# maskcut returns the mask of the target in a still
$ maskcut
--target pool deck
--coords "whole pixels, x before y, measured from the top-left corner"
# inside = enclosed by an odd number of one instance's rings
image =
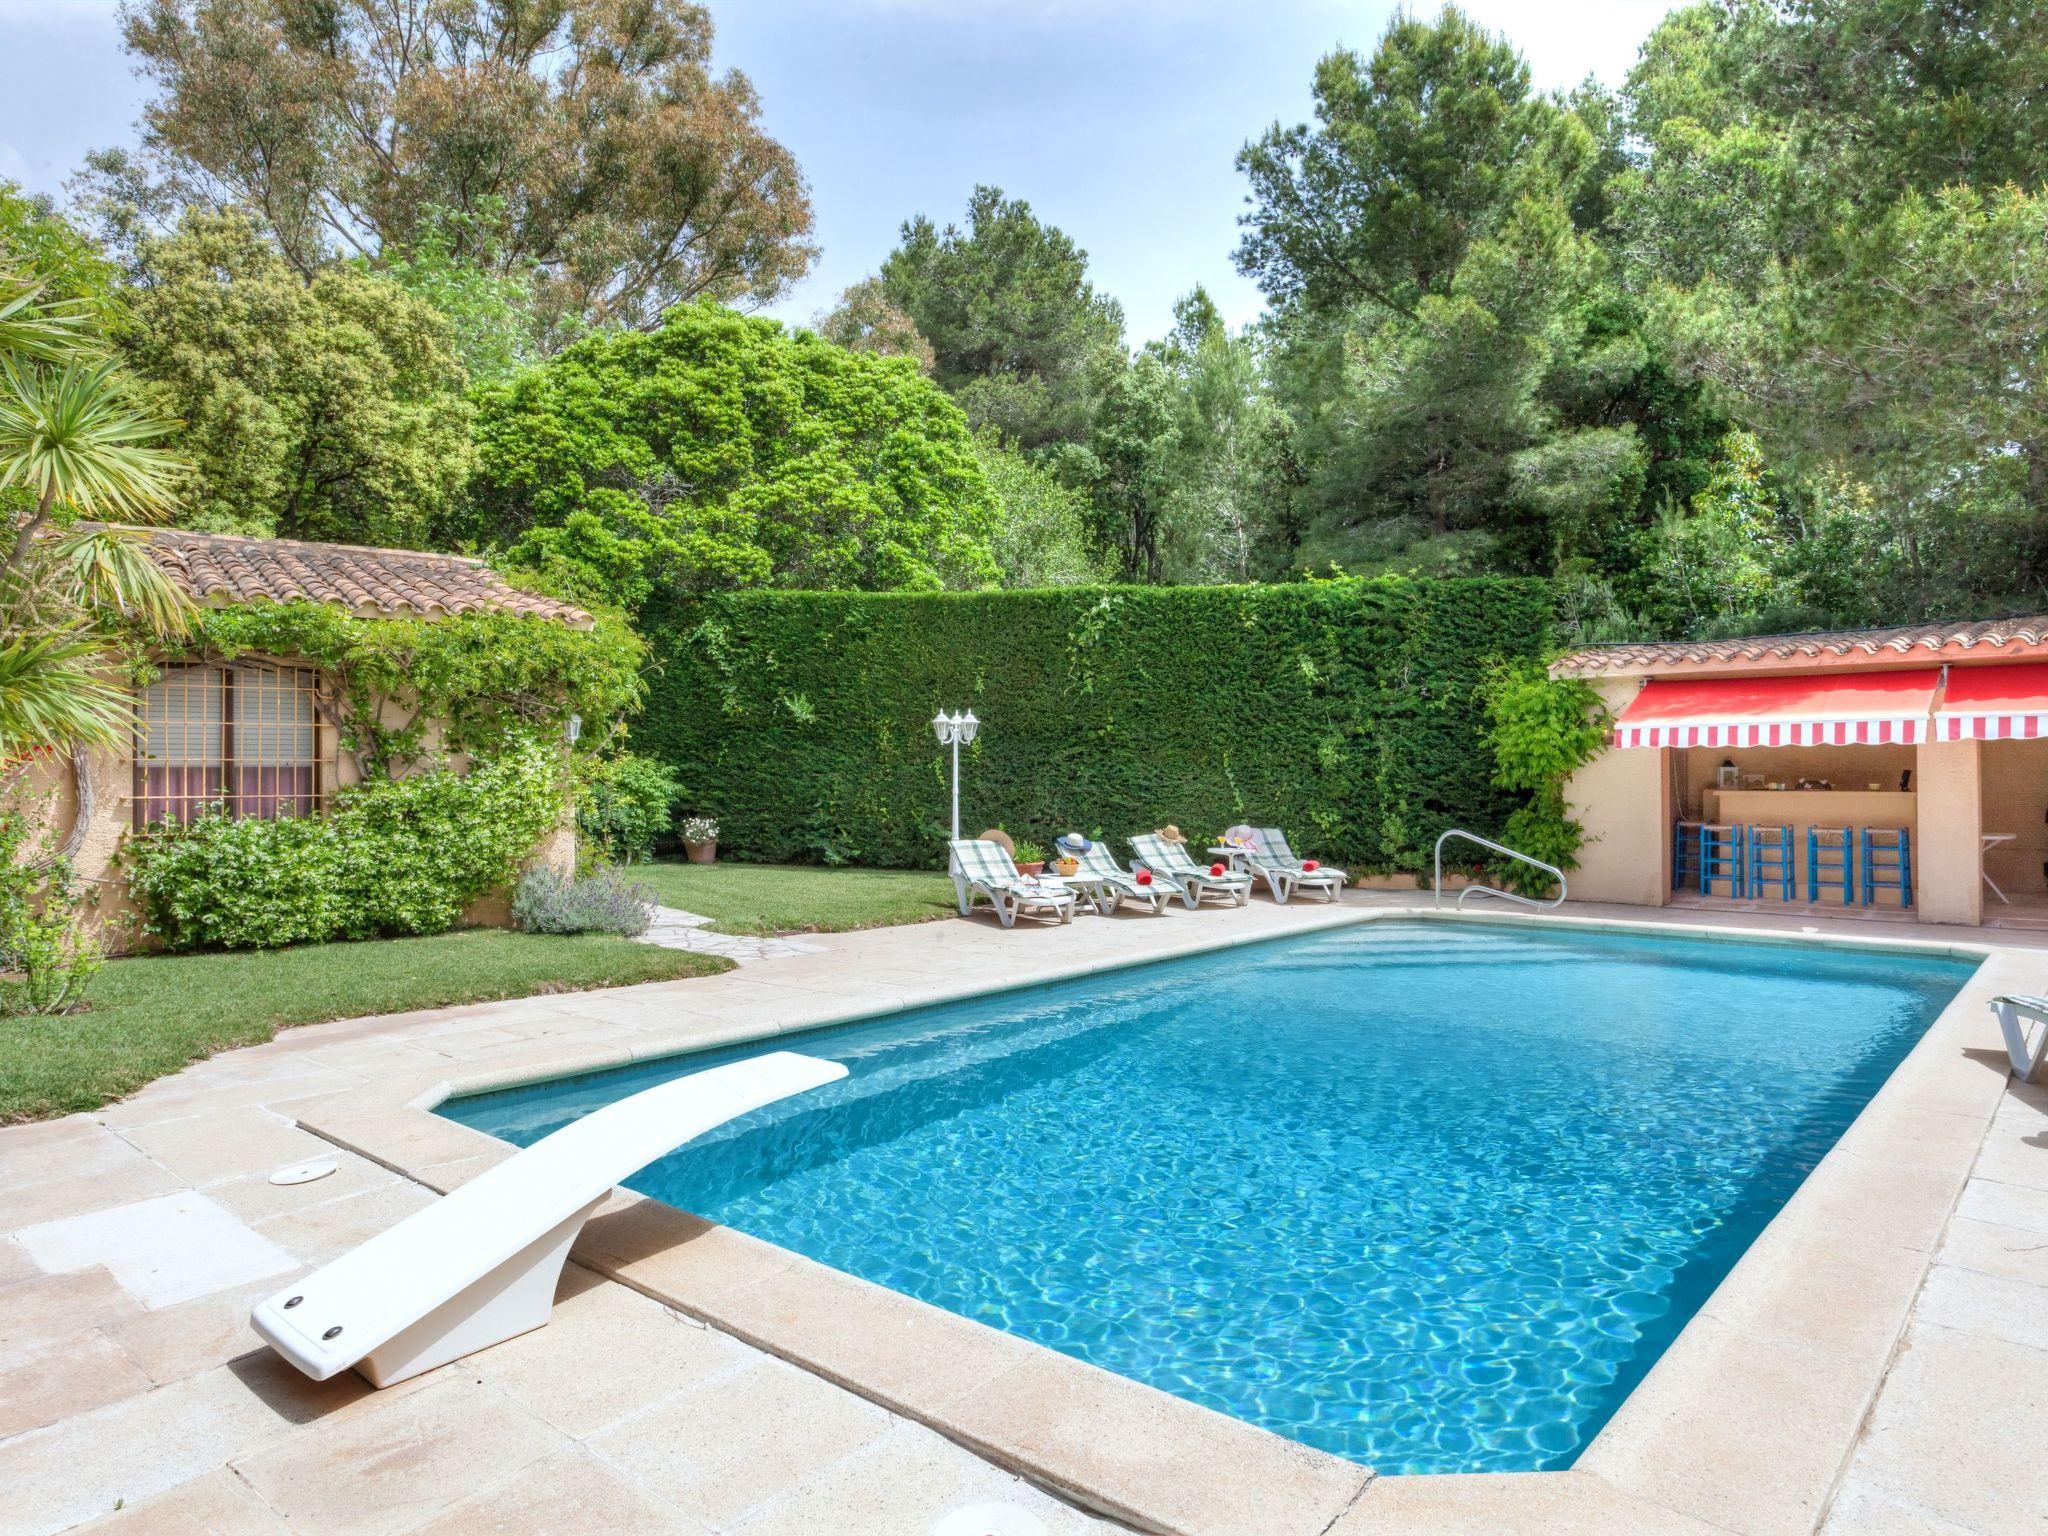
[[[1567,907],[1562,919],[1965,947],[1991,957],[1569,1473],[1386,1478],[625,1193],[585,1229],[549,1327],[380,1393],[351,1376],[315,1385],[273,1358],[246,1327],[250,1305],[509,1154],[500,1143],[429,1112],[450,1089],[525,1081],[1408,909],[1416,898],[1353,893],[1340,909],[1304,903],[1000,929],[984,918],[822,937],[820,947],[719,977],[318,1025],[200,1063],[100,1112],[0,1132],[0,1536],[74,1529],[168,1533],[582,1531],[920,1536],[961,1505],[1016,1505],[1055,1535],[1125,1529],[1274,1536],[1400,1533],[2041,1534],[2048,1486],[2048,1087],[2010,1085],[1984,998],[2001,990],[2048,991],[2048,935],[1687,911]],[[329,1156],[340,1171],[311,1185],[271,1186],[271,1170]]]

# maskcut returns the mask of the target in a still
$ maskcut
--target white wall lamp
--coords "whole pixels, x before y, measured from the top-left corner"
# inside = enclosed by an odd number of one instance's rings
[[[949,715],[941,709],[931,722],[939,743],[952,749],[952,792],[951,837],[957,841],[960,837],[960,772],[959,759],[960,747],[975,740],[980,723],[971,711]]]

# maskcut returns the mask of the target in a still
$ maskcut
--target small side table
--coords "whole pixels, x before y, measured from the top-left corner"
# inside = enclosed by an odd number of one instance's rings
[[[1995,847],[2016,840],[2017,834],[1981,834],[1982,850],[1980,856],[1980,873],[1984,883],[1998,898],[2002,904],[2010,905],[2009,899],[1998,884],[1993,880],[1987,869],[1982,866],[1984,861]]]
[[[1228,845],[1210,846],[1206,851],[1213,861],[1218,860],[1224,861],[1230,871],[1236,873],[1244,873],[1249,871],[1249,849]]]
[[[1121,896],[1116,886],[1106,879],[1083,870],[1072,875],[1056,876],[1060,881],[1092,904],[1098,914],[1106,917],[1114,914]]]

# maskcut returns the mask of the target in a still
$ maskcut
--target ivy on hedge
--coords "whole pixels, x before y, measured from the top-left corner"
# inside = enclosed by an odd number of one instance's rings
[[[719,817],[722,849],[742,858],[932,867],[944,864],[949,765],[928,724],[935,710],[971,708],[986,724],[963,758],[963,830],[995,825],[1040,842],[1069,827],[1112,840],[1171,821],[1201,840],[1238,821],[1284,825],[1302,849],[1362,873],[1423,869],[1437,833],[1454,825],[1497,836],[1530,796],[1497,782],[1485,701],[1486,683],[1504,661],[1539,658],[1551,634],[1549,584],[1532,580],[1379,578],[1264,587],[1099,588],[958,594],[736,592],[654,606],[641,617],[660,665],[633,736],[636,748],[676,767],[694,808]]]
[[[460,774],[443,769],[341,789],[324,817],[236,820],[214,810],[137,834],[125,847],[131,891],[145,911],[145,930],[171,949],[275,947],[289,944],[441,932],[455,925],[468,905],[511,880],[523,858],[561,819],[564,804],[561,753],[545,745],[528,745]]]

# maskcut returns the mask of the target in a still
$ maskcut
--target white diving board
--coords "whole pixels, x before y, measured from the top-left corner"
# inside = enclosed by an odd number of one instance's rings
[[[376,1387],[388,1386],[543,1325],[549,1318],[561,1268],[581,1227],[616,1183],[701,1134],[775,1101],[846,1077],[846,1066],[790,1052],[776,1052],[676,1079],[605,1106],[545,1137],[328,1265],[294,1282],[253,1310],[252,1326],[282,1357],[317,1381],[354,1367]]]

